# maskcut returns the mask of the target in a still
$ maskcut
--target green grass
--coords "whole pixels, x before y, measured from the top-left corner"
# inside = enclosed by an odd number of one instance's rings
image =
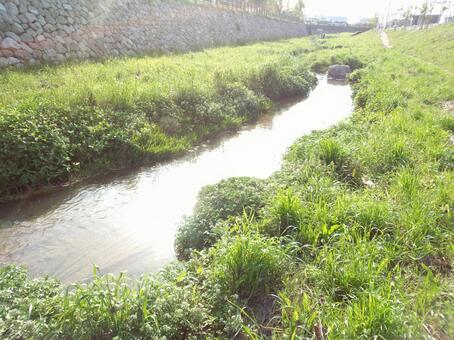
[[[453,295],[454,233],[454,150],[449,138],[453,133],[454,117],[442,109],[442,102],[454,99],[454,79],[448,71],[452,66],[453,54],[446,49],[448,57],[430,59],[433,65],[419,58],[434,52],[426,42],[429,35],[443,48],[451,43],[444,38],[454,26],[443,26],[432,29],[410,33],[420,57],[416,58],[401,52],[400,41],[391,39],[394,49],[382,48],[377,31],[354,36],[343,35],[322,40],[303,39],[270,44],[284,50],[300,45],[313,50],[298,55],[303,64],[314,69],[325,67],[332,61],[353,60],[359,68],[352,76],[356,107],[352,117],[333,128],[303,137],[292,146],[285,157],[281,170],[266,180],[242,178],[223,181],[202,191],[194,216],[183,225],[177,239],[177,249],[186,259],[166,268],[159,274],[138,280],[135,285],[124,276],[97,277],[88,285],[77,284],[66,290],[51,279],[32,280],[18,267],[8,267],[0,270],[0,335],[5,338],[52,336],[56,337],[141,338],[228,338],[238,336],[257,338],[312,338],[322,335],[329,339],[453,338],[454,334]]]
[[[426,29],[423,34],[419,30],[411,31],[392,31],[388,32],[391,43],[399,51],[406,54],[420,59],[435,66],[453,73],[454,71],[454,66],[452,60],[452,55],[454,51],[454,33],[453,24],[447,24],[433,29]],[[418,42],[415,44],[415,40]]]
[[[274,101],[293,96],[305,96],[317,80],[307,71],[308,65],[294,51],[303,46],[310,46],[306,40],[293,42],[259,44],[243,47],[211,49],[202,52],[171,56],[116,59],[100,62],[88,62],[36,69],[2,72],[0,76],[0,141],[3,147],[0,151],[0,196],[14,195],[31,188],[67,182],[74,178],[160,159],[185,150],[202,139],[224,130],[237,128],[243,123],[253,120],[269,109]]]
[[[235,129],[270,109],[274,102],[290,97],[305,96],[316,83],[316,78],[307,70],[322,71],[333,63],[347,63],[356,69],[363,64],[353,55],[351,49],[328,45],[325,40],[294,39],[285,42],[261,43],[248,46],[210,49],[201,52],[157,57],[148,56],[92,62],[70,63],[65,65],[4,72],[0,75],[0,143],[4,146],[0,151],[0,199],[9,199],[45,186],[57,185],[95,174],[152,162],[183,152],[203,139],[225,130]]]
[[[183,221],[175,241],[175,250],[179,259],[188,259],[193,250],[200,250],[209,247],[219,238],[225,224],[218,224],[219,221],[223,221],[229,218],[242,217],[243,213],[257,215],[258,211],[264,206],[267,189],[263,180],[246,177],[233,178],[225,179],[214,185],[204,187],[198,195],[198,202],[191,217],[189,217]]]

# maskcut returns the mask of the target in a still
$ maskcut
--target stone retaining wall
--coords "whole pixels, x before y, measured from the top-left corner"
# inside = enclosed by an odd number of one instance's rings
[[[204,7],[152,0],[0,0],[0,67],[17,66],[47,62],[52,63],[72,59],[102,58],[109,56],[130,56],[150,52],[187,51],[222,45],[246,43],[263,40],[271,40],[308,35],[306,29],[302,23],[219,10],[211,7]]]

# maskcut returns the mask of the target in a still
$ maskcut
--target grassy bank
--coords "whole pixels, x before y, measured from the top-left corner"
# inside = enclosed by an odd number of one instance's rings
[[[426,30],[422,35],[419,30],[411,31],[391,31],[388,33],[391,40],[396,44],[395,49],[405,54],[419,59],[450,72],[454,74],[454,64],[452,61],[452,55],[454,48],[454,35],[453,24],[448,24],[434,29]],[[418,43],[414,43],[415,39]]]
[[[134,284],[125,276],[96,277],[89,285],[77,284],[67,290],[52,279],[30,280],[23,269],[8,266],[0,271],[0,335],[5,338],[21,338],[46,336],[84,338],[210,338],[247,337],[356,339],[361,338],[427,338],[448,339],[454,336],[453,294],[454,226],[454,148],[449,138],[454,132],[454,116],[442,109],[443,102],[454,99],[454,78],[447,70],[452,64],[437,65],[435,58],[429,63],[401,52],[398,40],[390,39],[394,49],[386,50],[381,47],[377,31],[353,37],[343,36],[312,42],[308,39],[262,45],[279,55],[291,49],[302,64],[316,69],[341,59],[363,66],[352,75],[356,108],[353,117],[334,128],[302,137],[288,152],[281,170],[266,180],[240,178],[223,181],[202,191],[194,215],[184,223],[176,240],[176,250],[183,260],[168,267],[153,277],[146,276]],[[446,26],[413,34],[413,44],[427,54],[426,35],[435,36],[442,46],[451,43],[443,39]],[[452,51],[445,49],[450,57],[454,61]]]
[[[202,52],[174,56],[119,59],[98,63],[90,62],[38,69],[1,72],[0,80],[0,197],[18,194],[29,189],[45,185],[66,183],[74,178],[160,159],[183,151],[206,137],[228,129],[235,129],[268,110],[274,101],[293,96],[306,96],[316,80],[294,50],[308,43],[290,43],[261,44],[245,47],[212,49]]]

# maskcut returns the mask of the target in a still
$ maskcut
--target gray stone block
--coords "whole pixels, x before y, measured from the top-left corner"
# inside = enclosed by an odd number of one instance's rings
[[[21,14],[25,14],[28,13],[28,9],[26,1],[22,1],[21,3],[20,1],[19,7],[19,11]]]
[[[18,42],[10,37],[7,36],[7,37],[3,39],[0,43],[0,48],[3,49],[12,49],[14,50],[19,49],[21,48]]]
[[[20,34],[25,32],[25,29],[18,23],[16,22],[12,24],[10,28],[11,31],[16,34]]]
[[[8,13],[8,14],[16,16],[20,15],[19,14],[19,10],[17,6],[13,3],[11,2],[7,2],[5,5],[6,9]]]
[[[8,57],[7,60],[8,64],[11,65],[16,65],[20,63],[20,60],[14,57]]]
[[[29,12],[35,15],[39,15],[40,14],[38,10],[34,7],[33,6],[29,6],[28,9]]]
[[[56,27],[53,25],[49,23],[48,23],[43,26],[45,27],[43,27],[46,32],[51,33],[56,31]]]
[[[4,57],[0,57],[0,68],[3,68],[9,65],[8,59]]]
[[[16,41],[16,42],[20,42],[21,40],[21,38],[19,36],[12,32],[5,32],[5,36],[10,38]]]
[[[28,12],[24,14],[26,15],[25,16],[29,22],[33,22],[32,23],[37,21],[38,20],[36,16],[33,14],[29,12]]]
[[[35,36],[37,35],[35,31],[29,30],[29,31],[25,33],[20,36],[22,41],[26,42],[30,42],[34,41]]]

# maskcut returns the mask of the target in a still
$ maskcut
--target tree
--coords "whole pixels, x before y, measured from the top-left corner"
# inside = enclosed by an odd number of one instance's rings
[[[413,14],[412,8],[410,7],[403,13],[404,25],[406,26],[411,25],[411,22]]]
[[[374,17],[369,19],[368,22],[368,24],[372,27],[377,27],[379,21],[378,14],[374,14],[376,15]]]
[[[301,18],[304,18],[304,13],[305,5],[304,0],[298,0],[294,8],[294,11],[295,15]]]
[[[430,3],[427,1],[421,6],[420,11],[420,16],[421,14],[420,23],[420,27],[422,30],[427,23],[427,16],[431,14],[434,8],[434,3]]]

